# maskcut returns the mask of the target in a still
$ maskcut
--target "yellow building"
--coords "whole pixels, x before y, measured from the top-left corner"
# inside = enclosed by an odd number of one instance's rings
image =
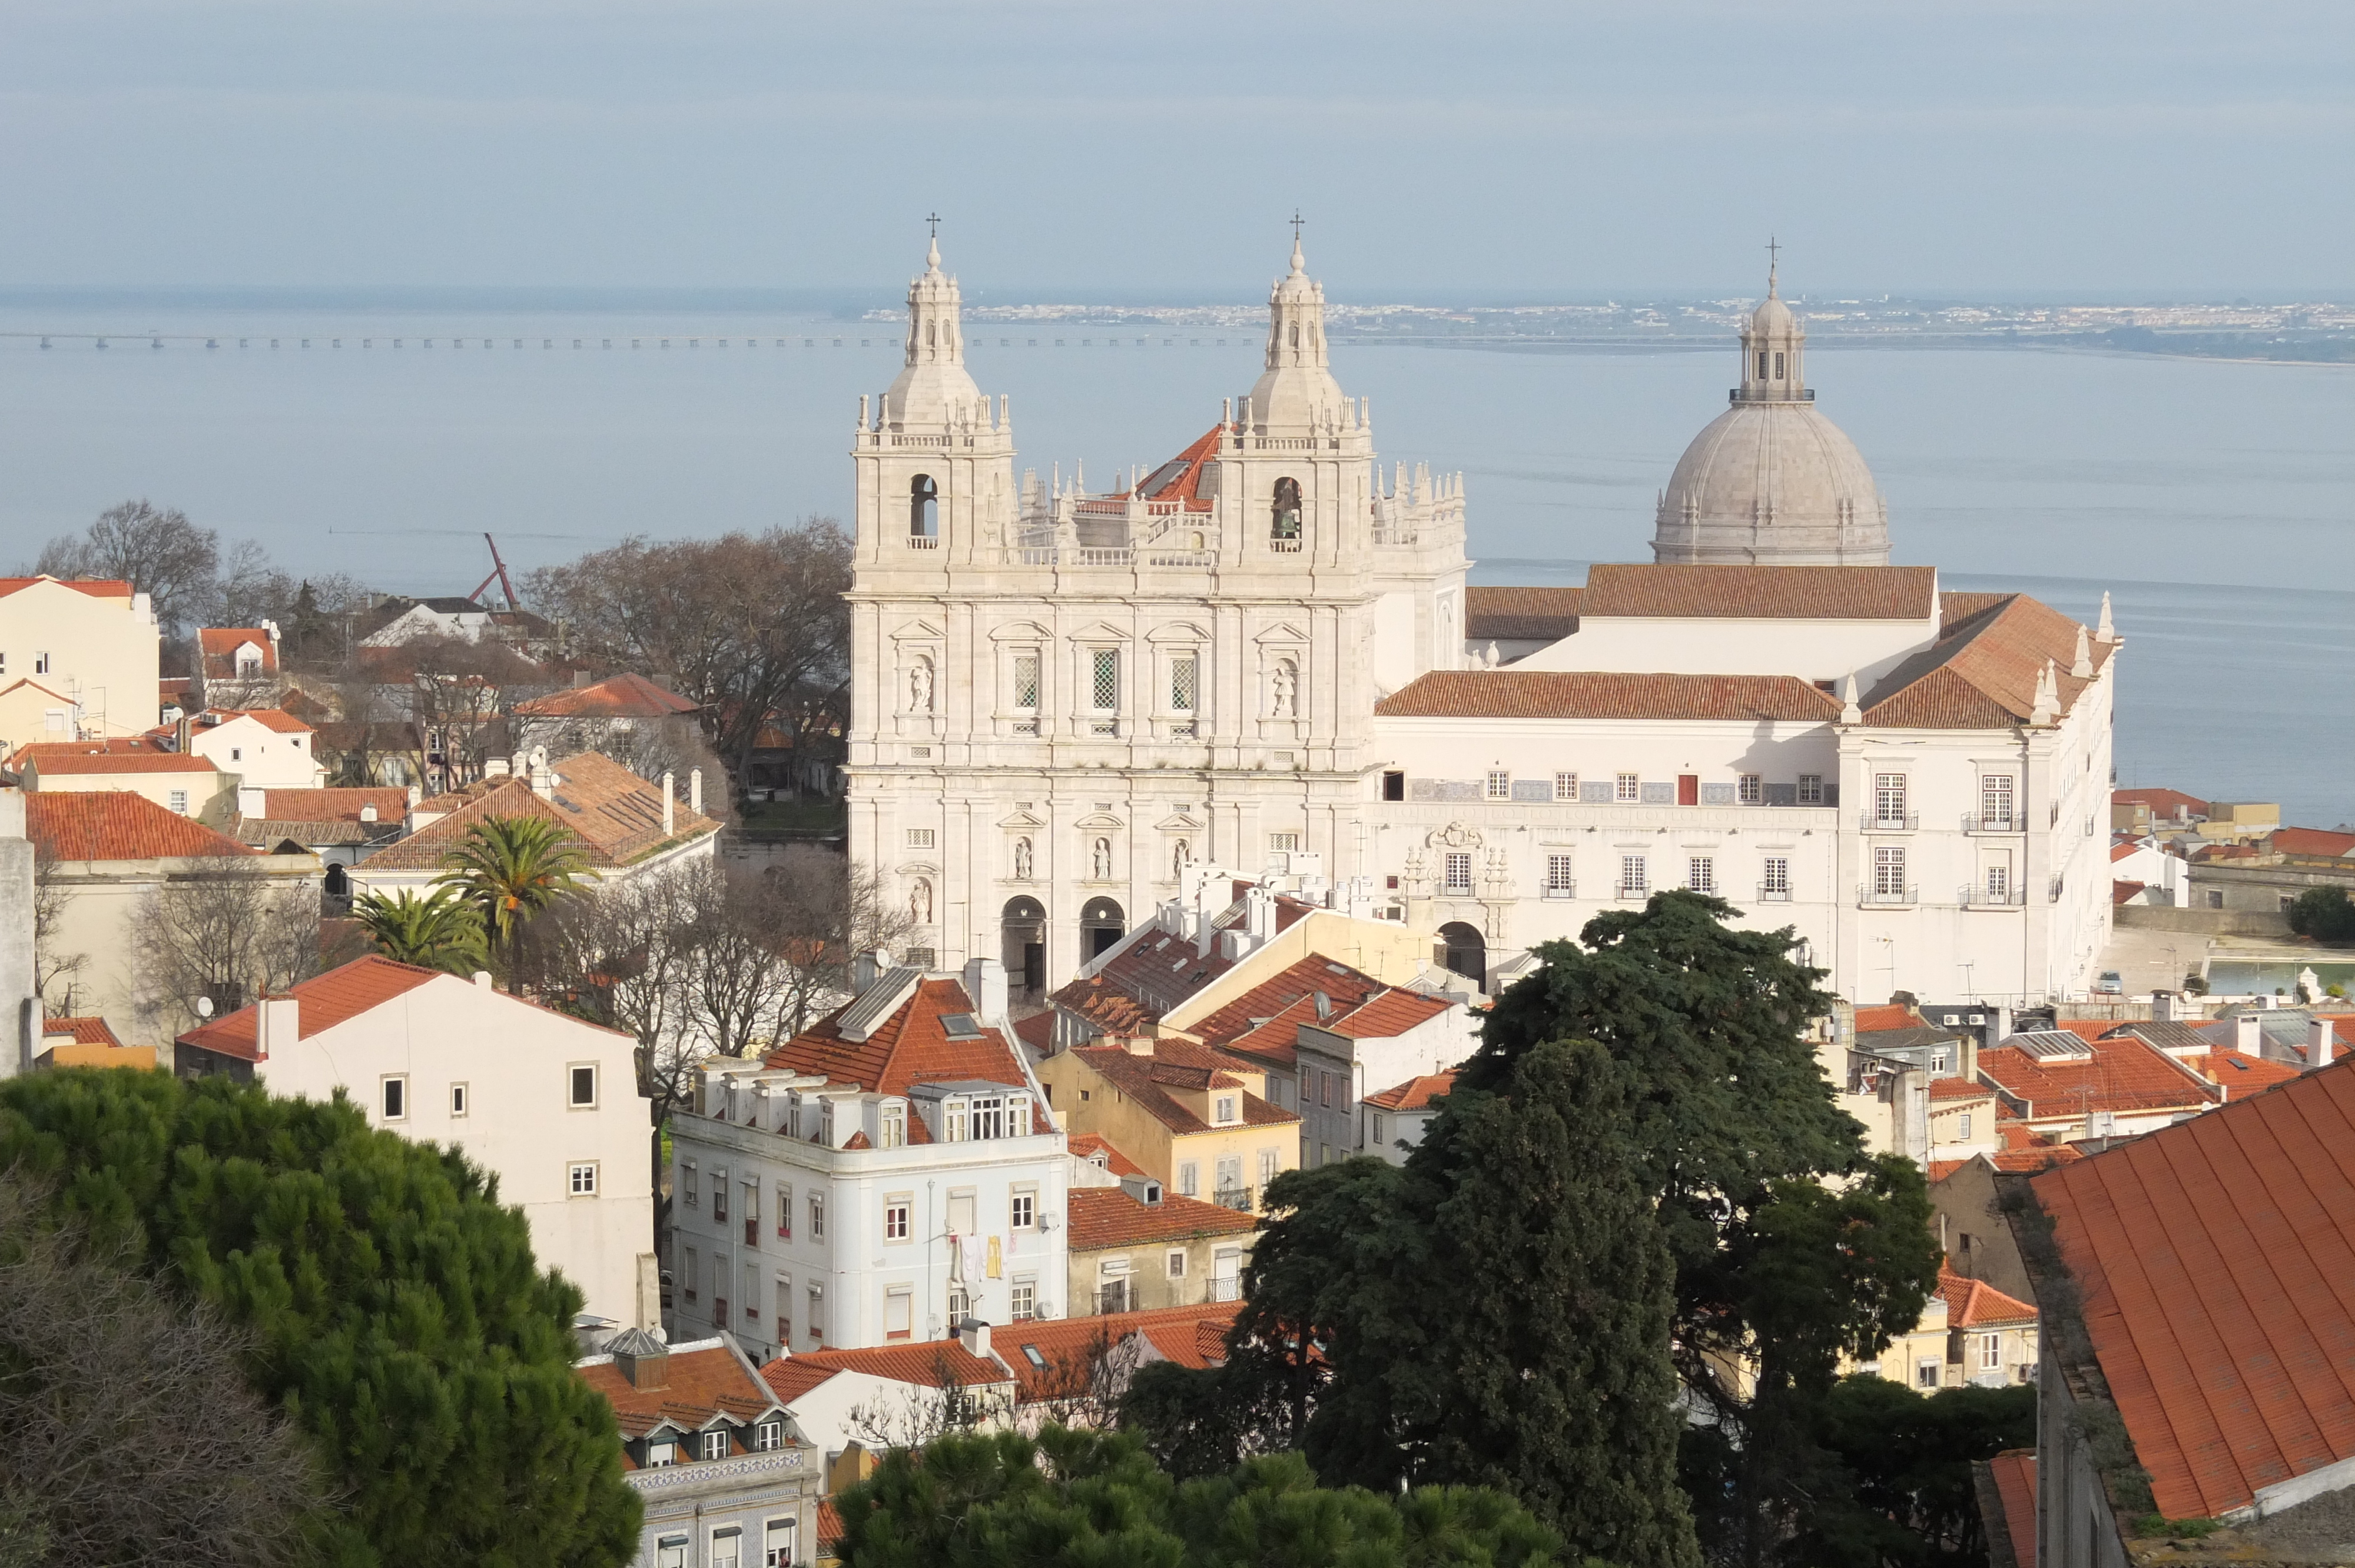
[[[1268,1103],[1264,1073],[1205,1047],[1182,1041],[1133,1039],[1130,1044],[1065,1050],[1037,1064],[1038,1075],[1067,1133],[1100,1135],[1176,1194],[1254,1213],[1268,1181],[1298,1164],[1300,1116]]]
[[[171,812],[218,825],[228,821],[235,804],[235,776],[222,772],[209,758],[165,750],[147,736],[31,745],[18,749],[11,765],[22,775],[27,790],[38,793],[125,792],[135,794]]]
[[[0,741],[9,748],[45,739],[132,736],[151,728],[158,719],[160,632],[147,596],[123,581],[66,580],[44,576],[0,578],[0,689],[28,680],[42,689],[40,694],[22,693],[0,709]],[[51,715],[65,708],[62,734]]]
[[[2038,1361],[2038,1310],[1985,1283],[1955,1274],[1942,1262],[1939,1284],[1913,1330],[1897,1338],[1875,1362],[1849,1362],[1843,1372],[1871,1372],[1899,1382],[1924,1394],[1964,1385],[1995,1387],[2032,1383]]]

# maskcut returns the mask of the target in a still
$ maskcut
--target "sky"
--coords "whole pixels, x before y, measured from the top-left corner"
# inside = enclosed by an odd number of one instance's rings
[[[231,287],[898,290],[927,213],[975,299],[1252,300],[1280,264],[1296,208],[1313,257],[1359,299],[1530,301],[1754,292],[1768,234],[1780,236],[1792,291],[2120,300],[2354,296],[2355,209],[2343,190],[2355,137],[2355,5],[2276,5],[1646,0],[1635,5],[1193,0],[1189,5],[595,0],[0,0],[0,289]]]

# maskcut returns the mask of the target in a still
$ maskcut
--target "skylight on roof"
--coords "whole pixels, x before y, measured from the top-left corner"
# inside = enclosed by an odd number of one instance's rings
[[[947,1038],[954,1040],[969,1040],[982,1038],[983,1033],[973,1013],[959,1013],[941,1014],[941,1022]]]
[[[1045,1360],[1035,1344],[1025,1344],[1022,1348],[1026,1359],[1036,1368],[1044,1369],[1046,1365]]]

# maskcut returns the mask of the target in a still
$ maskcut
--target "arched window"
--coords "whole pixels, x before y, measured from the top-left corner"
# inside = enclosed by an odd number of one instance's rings
[[[1300,487],[1296,480],[1286,476],[1278,480],[1274,491],[1271,536],[1274,541],[1297,543],[1301,537],[1302,503]]]
[[[1462,922],[1452,922],[1440,927],[1439,933],[1444,955],[1443,963],[1447,969],[1471,980],[1485,991],[1487,964],[1485,938],[1476,927]]]
[[[911,481],[910,534],[911,537],[929,539],[936,538],[938,534],[937,501],[938,492],[936,483],[929,475],[918,474]]]
[[[1035,899],[1019,895],[1008,901],[1001,913],[1002,960],[1011,980],[1019,976],[1019,985],[1027,994],[1042,991],[1045,980],[1045,910]]]
[[[1113,899],[1101,897],[1089,900],[1081,912],[1082,958],[1083,962],[1101,954],[1118,942],[1124,932],[1124,914],[1119,903]]]

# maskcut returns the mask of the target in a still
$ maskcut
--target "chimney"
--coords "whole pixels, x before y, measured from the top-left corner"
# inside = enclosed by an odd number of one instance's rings
[[[662,795],[662,831],[666,840],[676,833],[677,804],[675,791],[675,774],[666,769],[661,778],[660,784]]]
[[[1011,1022],[1008,1013],[1008,980],[1003,963],[995,959],[977,958],[968,961],[963,971],[964,988],[979,1021],[984,1026],[1010,1030]]]
[[[406,805],[412,810],[421,803],[422,797],[421,787],[413,783],[406,788]]]
[[[1126,1053],[1133,1055],[1149,1057],[1155,1054],[1155,1042],[1152,1036],[1140,1033],[1119,1037],[1120,1044]]]
[[[644,1393],[666,1387],[668,1348],[645,1331],[632,1329],[615,1336],[607,1346],[616,1370],[633,1388]]]
[[[475,970],[472,976],[472,983],[477,987],[487,991],[493,989],[494,981],[492,974],[486,970]]]
[[[246,819],[261,819],[265,814],[266,807],[265,791],[261,787],[240,784],[236,791],[239,815]]]
[[[358,813],[358,820],[363,823],[374,823],[379,821],[378,810],[373,802],[361,804]]]
[[[264,996],[257,1006],[257,1053],[262,1059],[269,1059],[276,1050],[292,1048],[300,1038],[300,1002],[291,996],[273,998]]]
[[[35,984],[34,909],[37,898],[35,850],[27,835],[25,794],[16,789],[0,789],[0,1024],[5,1024],[5,1037],[0,1037],[0,1079],[30,1070],[34,1054],[38,1048],[42,1015]]]
[[[2315,1016],[2309,1019],[2307,1040],[2307,1061],[2310,1067],[2328,1066],[2333,1059],[2334,1044],[2334,1022],[2328,1017]]]
[[[2175,1022],[2176,993],[2164,991],[2154,991],[2151,1003],[2153,1022]]]
[[[2236,1032],[2234,1048],[2245,1054],[2254,1056],[2262,1054],[2263,1039],[2262,1020],[2254,1011],[2238,1013],[2234,1019]]]
[[[703,810],[703,783],[701,768],[698,767],[690,769],[689,781],[689,810],[699,816]]]
[[[959,1321],[956,1333],[960,1343],[966,1352],[978,1358],[987,1358],[991,1352],[991,1327],[986,1321],[976,1318],[968,1317]]]
[[[851,972],[851,988],[854,995],[864,995],[891,967],[890,954],[881,948],[859,952],[854,957]]]
[[[263,620],[261,626],[266,632],[271,642],[274,645],[279,643],[282,640],[281,629],[275,621],[271,620]]]
[[[484,762],[484,776],[486,779],[509,777],[511,770],[510,759],[503,758],[489,758]]]

